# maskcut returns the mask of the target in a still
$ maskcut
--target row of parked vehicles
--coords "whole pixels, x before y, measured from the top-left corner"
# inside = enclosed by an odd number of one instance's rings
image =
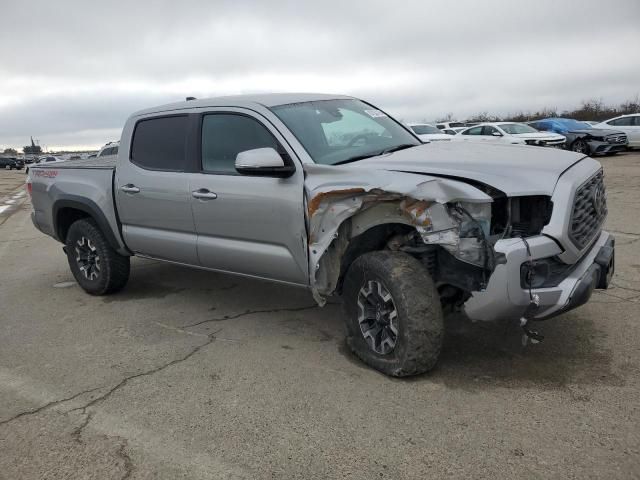
[[[408,126],[424,141],[459,141],[529,145],[562,148],[590,155],[611,155],[632,148],[640,148],[640,113],[620,116],[603,122],[584,122],[566,118],[549,118],[526,123],[508,122],[491,122],[479,123],[447,122],[434,125],[423,123],[413,123]]]

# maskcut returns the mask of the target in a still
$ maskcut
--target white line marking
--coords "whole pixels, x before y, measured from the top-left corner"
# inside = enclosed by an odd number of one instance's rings
[[[10,205],[2,205],[4,206],[0,206],[0,214],[4,212],[6,210],[10,208]]]

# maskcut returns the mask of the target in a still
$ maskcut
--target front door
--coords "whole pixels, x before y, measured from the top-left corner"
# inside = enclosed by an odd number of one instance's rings
[[[218,109],[201,116],[201,138],[200,173],[190,174],[189,187],[192,196],[191,203],[198,237],[197,248],[200,264],[204,267],[303,285],[308,284],[307,249],[304,210],[303,173],[298,163],[296,172],[289,178],[241,175],[234,169],[237,153],[258,148],[271,147],[280,152],[287,162],[295,162],[292,150],[284,147],[285,143],[279,133],[254,113],[240,109]]]
[[[122,147],[115,180],[116,201],[125,243],[134,253],[192,265],[198,265],[195,226],[191,209],[191,197],[187,167],[187,142],[190,118],[185,114],[145,119],[137,122],[133,134],[129,159],[122,159],[128,149]]]

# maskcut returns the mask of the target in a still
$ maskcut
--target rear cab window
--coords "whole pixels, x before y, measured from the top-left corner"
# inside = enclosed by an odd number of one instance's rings
[[[136,124],[133,136],[130,155],[130,161],[144,169],[166,171],[185,171],[187,161],[186,152],[188,127],[189,123],[187,115],[173,115],[175,116],[155,117],[141,120]]]

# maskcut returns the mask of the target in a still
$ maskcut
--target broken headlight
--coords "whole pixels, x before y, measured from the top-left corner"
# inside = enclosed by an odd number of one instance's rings
[[[459,213],[458,217],[460,222],[460,231],[459,235],[461,238],[478,237],[488,238],[490,234],[491,220],[491,203],[480,203],[458,202],[453,208]]]

